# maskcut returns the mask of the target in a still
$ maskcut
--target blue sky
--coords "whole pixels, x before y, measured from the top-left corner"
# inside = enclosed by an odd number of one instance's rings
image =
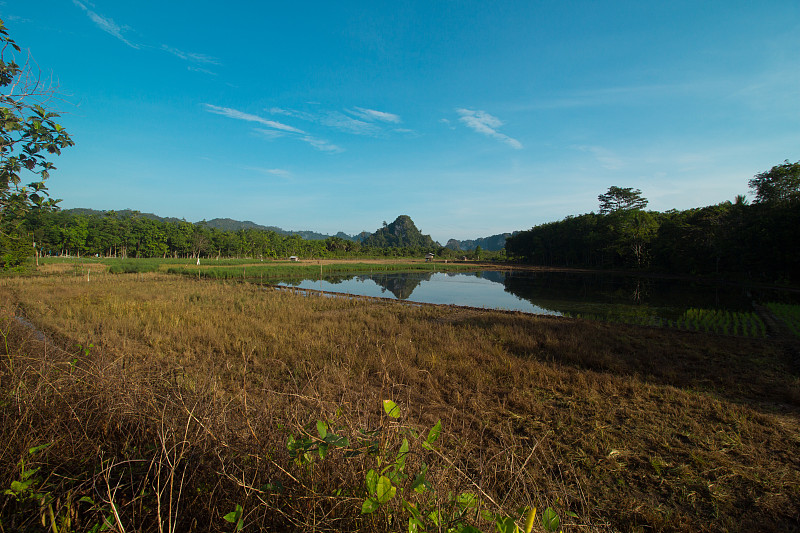
[[[48,187],[64,208],[131,209],[195,221],[223,217],[322,233],[373,231],[403,213],[411,216],[421,230],[439,241],[483,237],[597,210],[597,197],[611,185],[640,188],[654,210],[683,209],[718,203],[748,192],[747,181],[757,173],[800,156],[800,1],[487,1],[253,2],[65,0],[4,0],[0,12],[12,37],[32,54],[45,76],[57,79],[63,99],[52,102],[77,145],[58,158]]]

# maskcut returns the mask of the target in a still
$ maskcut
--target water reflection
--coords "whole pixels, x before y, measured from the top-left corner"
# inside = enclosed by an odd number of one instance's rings
[[[314,280],[286,281],[281,284],[302,288],[367,296],[391,297],[395,299],[426,303],[447,304],[521,311],[542,314],[564,314],[606,318],[675,320],[689,308],[726,309],[732,311],[751,311],[753,299],[784,301],[785,295],[754,294],[743,286],[710,284],[681,280],[673,280],[592,273],[506,271],[484,271],[468,273],[398,272],[337,276],[332,276]]]
[[[362,276],[357,276],[361,281],[371,280],[384,289],[392,293],[397,299],[404,300],[409,299],[416,288],[424,281],[430,281],[433,275],[432,271],[422,273],[394,273],[374,274]]]

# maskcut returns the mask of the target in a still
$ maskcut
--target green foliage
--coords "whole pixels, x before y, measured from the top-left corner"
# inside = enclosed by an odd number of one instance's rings
[[[137,261],[124,261],[112,264],[109,268],[108,272],[113,274],[128,273],[135,273],[154,272],[158,270],[159,264],[156,262],[150,262],[146,263]]]
[[[430,236],[421,234],[409,216],[405,215],[401,215],[393,222],[379,229],[373,234],[366,238],[363,243],[366,246],[378,247],[382,248],[391,247],[404,247],[413,248],[423,251],[433,251],[438,248]]]
[[[757,174],[748,183],[755,193],[757,203],[793,203],[800,199],[800,161],[792,163],[785,159],[784,164],[773,166],[770,170]]]
[[[759,316],[753,312],[740,312],[716,309],[702,309],[690,308],[675,320],[665,320],[653,315],[620,314],[612,315],[600,315],[588,313],[576,314],[574,318],[643,326],[664,327],[724,335],[730,335],[757,338],[762,338],[766,336],[766,326]]]
[[[243,507],[237,503],[234,510],[223,517],[223,519],[230,523],[234,524],[234,531],[237,532],[242,530],[244,526]]]
[[[113,511],[107,506],[98,506],[89,496],[84,496],[75,502],[69,492],[66,498],[56,498],[53,493],[54,488],[43,474],[41,467],[33,467],[32,463],[36,455],[50,447],[53,443],[48,443],[30,448],[27,452],[28,460],[24,457],[19,461],[18,466],[20,472],[18,480],[12,481],[8,489],[4,490],[4,495],[9,496],[18,504],[13,515],[25,519],[37,514],[42,527],[47,528],[56,533],[61,532],[67,533],[73,531],[74,506],[80,503],[86,503],[90,505],[89,510],[96,513],[103,518],[87,530],[91,533],[108,530],[112,525]],[[12,518],[11,526],[16,525]]]
[[[623,188],[615,186],[610,186],[607,192],[598,196],[598,200],[600,204],[600,214],[608,214],[616,211],[634,209],[638,210],[643,209],[647,206],[648,200],[643,197],[641,190],[630,188]]]
[[[547,266],[603,268],[635,268],[690,275],[732,275],[749,279],[759,277],[765,281],[800,283],[800,250],[793,244],[800,241],[800,212],[795,201],[759,201],[750,206],[740,196],[735,203],[728,201],[715,205],[681,211],[647,212],[632,207],[627,209],[619,208],[623,203],[613,203],[613,197],[600,214],[591,213],[568,217],[563,220],[540,225],[507,238],[506,252],[509,259]],[[799,163],[785,163],[779,170],[786,175],[800,167]]]
[[[800,305],[771,302],[766,304],[769,310],[786,325],[793,335],[800,337]]]
[[[33,209],[44,210],[55,208],[57,201],[49,198],[45,183],[55,166],[47,160],[49,156],[61,154],[61,149],[75,144],[62,126],[54,121],[60,116],[39,104],[52,96],[53,89],[39,84],[38,75],[30,70],[30,60],[21,66],[15,61],[14,52],[20,53],[21,49],[9,35],[2,20],[0,20],[0,264],[1,269],[19,268],[32,254],[33,242],[22,229],[26,214]],[[23,177],[27,171],[34,175],[33,181],[24,186]]]
[[[730,334],[756,338],[766,337],[766,326],[757,314],[753,312],[734,312],[723,310],[711,310],[690,308],[677,321],[678,328],[718,334]]]
[[[262,265],[248,266],[246,272],[241,268],[216,266],[210,267],[171,267],[167,269],[167,273],[184,275],[190,277],[197,277],[199,272],[204,278],[223,279],[261,279],[265,280],[294,279],[312,279],[317,280],[323,277],[329,279],[336,276],[357,273],[404,272],[422,271],[431,272],[434,268],[431,264],[421,263],[402,263],[380,264],[354,263],[340,264],[330,267],[325,267],[322,276],[320,276],[320,266],[316,264],[310,264],[283,262],[270,262]],[[467,270],[471,267],[462,263],[447,264],[437,263],[435,267],[436,271],[450,271]]]
[[[298,234],[280,234],[273,230],[256,227],[234,230],[226,230],[210,226],[203,222],[193,223],[172,219],[164,219],[134,211],[114,212],[95,212],[84,209],[42,213],[29,213],[26,222],[28,230],[34,233],[38,249],[43,256],[54,255],[93,256],[127,258],[212,258],[216,261],[225,258],[246,258],[259,261],[282,259],[295,256],[305,259],[359,257],[423,257],[428,252],[435,252],[440,259],[459,258],[464,255],[440,246],[429,239],[412,239],[404,244],[391,244],[383,241],[370,245],[336,236],[320,240],[304,239]],[[503,255],[496,251],[492,257]]]
[[[394,401],[387,399],[382,401],[383,411],[391,423],[376,430],[359,429],[357,439],[351,441],[332,432],[332,422],[316,420],[316,435],[308,427],[299,435],[290,434],[287,441],[287,450],[298,466],[312,469],[316,460],[326,459],[328,448],[340,448],[346,458],[362,457],[367,459],[370,465],[364,476],[364,498],[361,504],[361,515],[371,515],[384,512],[392,524],[397,520],[406,525],[408,533],[442,532],[455,533],[481,533],[474,524],[481,518],[493,524],[499,533],[530,533],[537,510],[529,508],[520,509],[511,516],[500,511],[489,511],[485,500],[473,492],[448,490],[446,495],[438,493],[429,480],[430,466],[425,460],[425,452],[434,457],[444,457],[436,445],[442,433],[442,425],[440,420],[425,435],[402,423],[402,410]],[[556,531],[560,524],[559,515],[549,506],[542,516],[542,526],[548,531]],[[516,523],[524,519],[527,525],[523,530]],[[233,522],[232,512],[225,519]]]

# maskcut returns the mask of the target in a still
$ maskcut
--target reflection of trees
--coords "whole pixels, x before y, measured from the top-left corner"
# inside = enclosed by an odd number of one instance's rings
[[[736,290],[720,292],[718,286],[696,284],[682,281],[598,274],[552,273],[509,273],[504,280],[505,291],[541,307],[564,313],[606,315],[610,313],[634,312],[633,307],[639,307],[641,313],[658,308],[675,308],[721,306],[731,309],[738,309],[748,304]]]
[[[421,282],[430,280],[432,276],[433,272],[416,272],[414,273],[398,273],[376,274],[365,275],[358,277],[362,280],[370,279],[385,290],[389,291],[399,299],[403,300],[408,299],[416,288]]]
[[[500,284],[504,284],[507,274],[505,271],[485,271],[481,272],[473,273],[473,274],[480,278]],[[467,275],[470,273],[466,273]]]

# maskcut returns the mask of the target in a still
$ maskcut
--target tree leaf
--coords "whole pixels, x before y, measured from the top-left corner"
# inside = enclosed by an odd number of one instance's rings
[[[375,495],[376,491],[378,476],[374,469],[370,469],[367,473],[365,479],[368,492],[371,495]]]
[[[399,418],[400,414],[400,408],[396,403],[391,400],[383,400],[383,408],[387,415],[393,418]]]
[[[442,431],[442,427],[441,420],[438,420],[436,424],[432,427],[425,441],[429,444],[433,444],[439,437]]]
[[[557,531],[560,525],[560,520],[558,515],[552,508],[548,507],[545,510],[542,515],[542,521],[544,526],[546,530],[552,532]]]
[[[318,433],[321,439],[325,439],[327,434],[328,428],[328,424],[321,420],[318,420],[316,424]]]
[[[380,476],[377,482],[376,489],[376,494],[378,502],[382,504],[387,502],[395,496],[396,492],[396,487],[393,486],[390,479],[385,476]]]
[[[235,523],[238,522],[242,515],[243,510],[241,505],[237,504],[235,510],[223,516],[223,519],[231,523]]]
[[[370,497],[364,501],[362,505],[361,514],[369,514],[373,512],[378,509],[379,505],[378,501]]]
[[[508,516],[504,517],[497,516],[495,520],[495,525],[498,533],[518,533],[519,529],[514,520],[514,519]]]

